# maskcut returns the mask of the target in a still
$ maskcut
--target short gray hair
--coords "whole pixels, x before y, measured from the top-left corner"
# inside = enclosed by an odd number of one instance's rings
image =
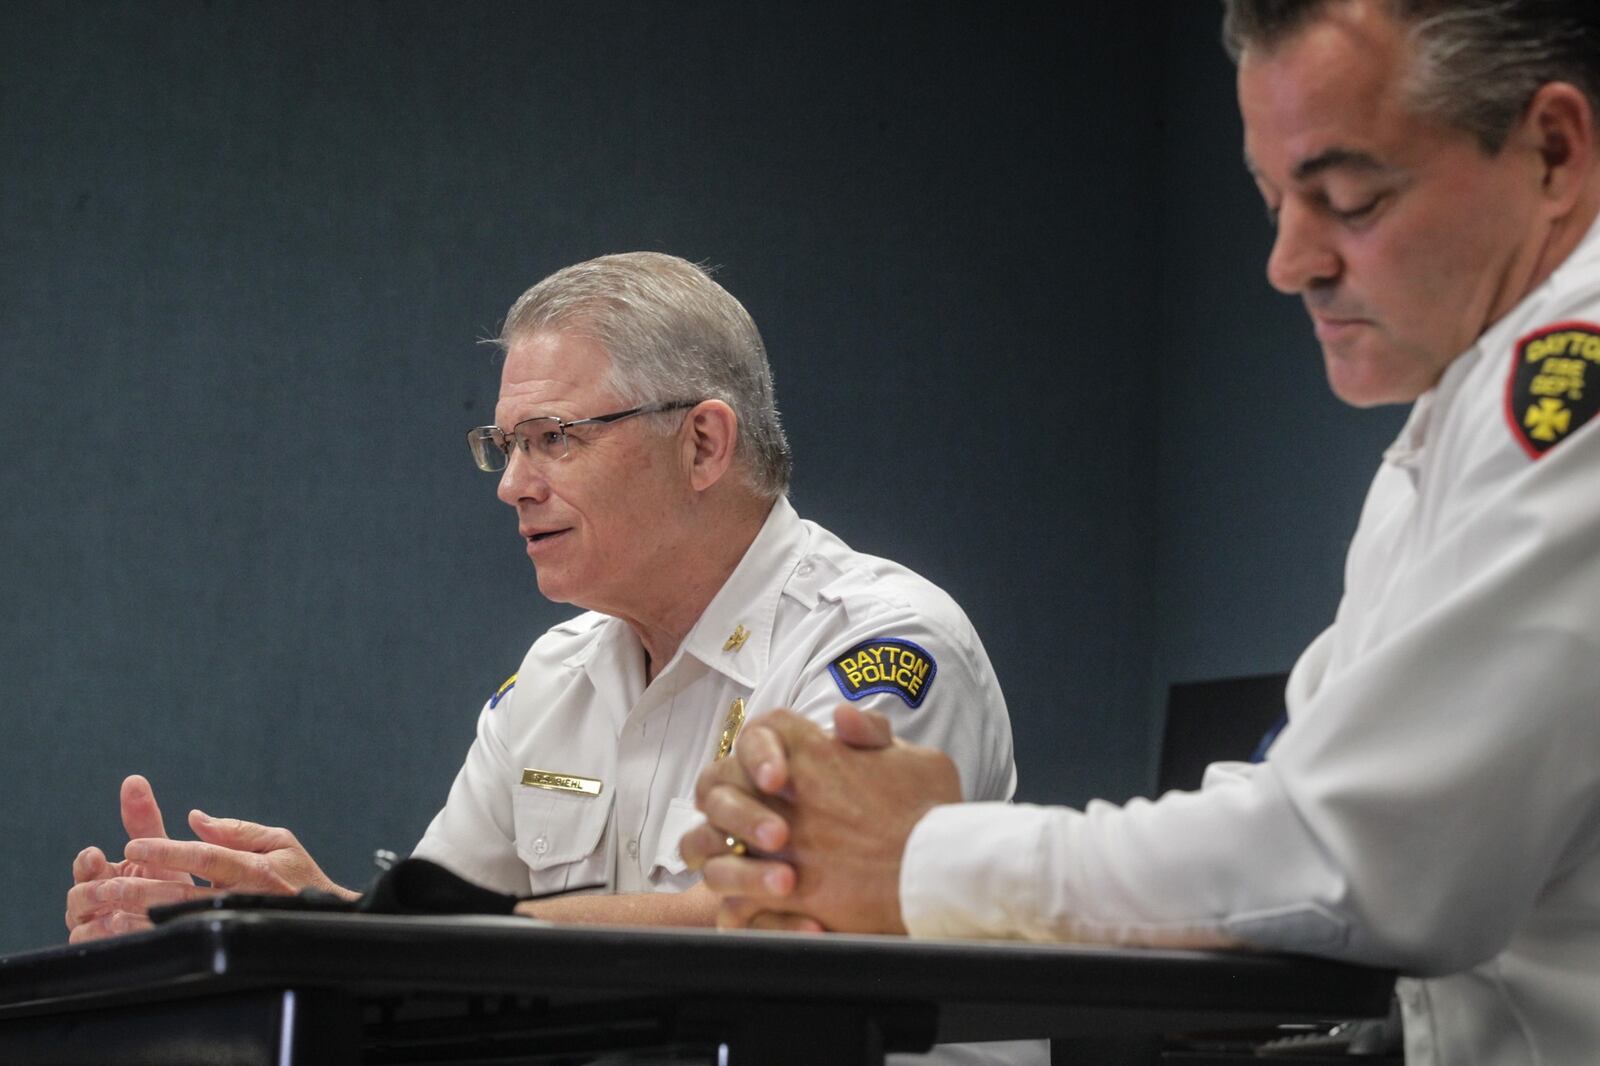
[[[1412,89],[1412,106],[1476,137],[1486,153],[1497,154],[1530,99],[1545,83],[1566,81],[1582,91],[1600,116],[1600,4],[1593,0],[1384,0],[1393,17],[1409,25],[1419,61]],[[1224,0],[1224,45],[1236,63],[1247,47],[1269,49],[1290,36],[1338,0]]]
[[[611,357],[607,383],[628,405],[677,400],[722,399],[739,419],[736,452],[752,491],[773,501],[787,492],[792,464],[791,453],[779,419],[765,346],[752,318],[738,300],[711,279],[708,270],[675,256],[647,251],[601,256],[557,271],[525,292],[508,311],[497,343],[506,348],[541,331],[575,332],[596,339]]]

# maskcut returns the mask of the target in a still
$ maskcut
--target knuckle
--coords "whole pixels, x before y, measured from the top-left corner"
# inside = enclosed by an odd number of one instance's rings
[[[209,881],[215,879],[221,875],[221,851],[209,847],[200,847],[195,849],[193,865],[195,873]]]

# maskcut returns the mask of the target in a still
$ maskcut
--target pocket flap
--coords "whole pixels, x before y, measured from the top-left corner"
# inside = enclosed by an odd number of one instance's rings
[[[587,857],[597,849],[605,832],[612,804],[612,792],[608,789],[598,796],[521,786],[515,797],[513,810],[517,853],[532,870],[540,870],[571,863]]]

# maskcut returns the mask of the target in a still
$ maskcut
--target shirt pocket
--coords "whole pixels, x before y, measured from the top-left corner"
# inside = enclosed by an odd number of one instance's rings
[[[698,882],[701,875],[689,871],[679,849],[680,840],[684,834],[701,824],[706,819],[690,798],[674,798],[670,802],[662,823],[661,832],[650,876],[656,890],[683,890]]]
[[[528,867],[532,893],[557,892],[582,886],[609,883],[609,854],[603,846],[612,806],[612,795],[608,792],[596,796],[522,786],[515,795],[513,813],[517,854]]]

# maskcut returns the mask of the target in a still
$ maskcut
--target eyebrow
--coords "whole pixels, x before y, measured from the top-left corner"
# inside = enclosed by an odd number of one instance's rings
[[[1298,181],[1304,181],[1330,169],[1344,168],[1368,172],[1382,171],[1389,169],[1374,157],[1367,153],[1341,148],[1331,148],[1317,155],[1301,161],[1291,171],[1293,178]]]
[[[1392,169],[1368,153],[1349,149],[1334,147],[1299,162],[1292,168],[1291,177],[1299,183],[1332,169],[1346,168],[1365,172],[1383,172]],[[1258,175],[1258,171],[1247,153],[1244,160],[1247,170],[1253,175]]]

